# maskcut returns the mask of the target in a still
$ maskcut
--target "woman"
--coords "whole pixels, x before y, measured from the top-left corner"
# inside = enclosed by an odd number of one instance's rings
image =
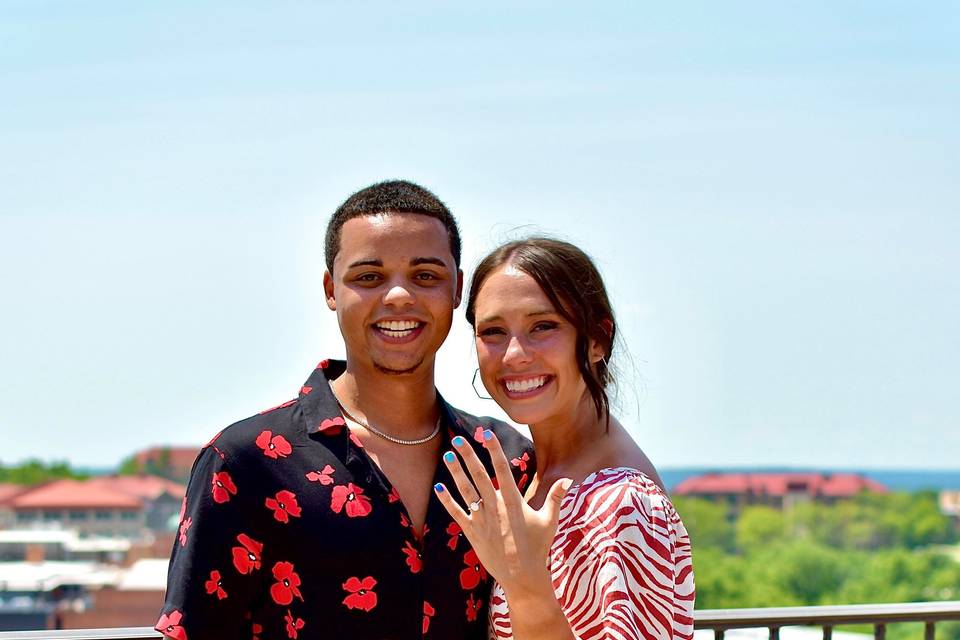
[[[513,421],[530,425],[538,469],[523,496],[512,479],[510,465],[493,433],[484,433],[499,489],[491,481],[473,450],[458,440],[444,458],[467,509],[461,507],[442,483],[435,486],[439,498],[469,539],[484,566],[497,580],[490,599],[489,638],[543,639],[654,638],[692,638],[694,587],[688,536],[649,460],[610,411],[605,389],[611,380],[609,365],[617,328],[601,277],[591,260],[573,244],[546,238],[531,238],[504,245],[482,260],[472,278],[466,316],[474,328],[479,367],[484,386]]]

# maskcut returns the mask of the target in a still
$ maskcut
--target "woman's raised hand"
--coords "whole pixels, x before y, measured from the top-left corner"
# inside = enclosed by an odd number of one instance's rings
[[[499,489],[494,486],[473,449],[463,437],[457,436],[452,442],[463,463],[451,452],[446,452],[443,457],[457,487],[468,506],[467,512],[456,502],[444,485],[438,483],[434,488],[440,501],[461,528],[484,566],[500,584],[509,598],[514,595],[520,598],[555,597],[546,560],[556,531],[561,501],[572,481],[560,478],[551,488],[541,509],[537,510],[527,504],[514,481],[510,466],[498,440],[490,430],[483,432],[484,444],[490,454]]]

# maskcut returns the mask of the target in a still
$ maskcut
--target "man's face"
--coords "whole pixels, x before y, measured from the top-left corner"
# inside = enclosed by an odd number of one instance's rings
[[[369,367],[382,373],[397,374],[415,373],[424,365],[432,367],[436,352],[449,332],[453,311],[459,304],[461,296],[462,274],[456,267],[451,251],[447,230],[439,220],[425,215],[389,213],[357,217],[349,220],[341,228],[340,249],[334,261],[333,274],[324,273],[324,285],[328,308],[336,311],[350,366]]]

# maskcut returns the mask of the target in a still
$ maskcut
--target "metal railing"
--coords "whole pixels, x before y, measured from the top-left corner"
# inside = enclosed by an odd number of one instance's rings
[[[780,628],[788,626],[817,626],[823,628],[823,640],[831,640],[834,627],[842,625],[872,624],[875,640],[885,640],[887,625],[893,623],[915,622],[924,624],[924,640],[934,640],[936,622],[960,620],[960,601],[917,603],[825,606],[770,608],[702,610],[695,612],[695,629],[713,629],[715,640],[723,640],[725,631],[732,629],[753,628],[768,628],[770,640],[779,640]]]
[[[873,625],[875,640],[885,640],[887,624],[911,622],[924,624],[924,640],[935,640],[936,623],[946,621],[960,621],[960,601],[940,602],[772,608],[701,610],[695,612],[695,629],[713,629],[715,640],[723,640],[725,632],[732,629],[768,628],[770,640],[779,640],[781,628],[789,626],[822,626],[824,640],[831,640],[834,627],[842,625]],[[46,631],[28,631],[0,632],[0,640],[157,640],[161,635],[149,627]]]

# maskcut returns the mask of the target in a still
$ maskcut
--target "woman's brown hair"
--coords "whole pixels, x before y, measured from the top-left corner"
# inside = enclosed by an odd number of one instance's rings
[[[577,333],[576,356],[578,367],[594,403],[598,418],[609,422],[609,400],[605,389],[613,378],[609,367],[616,331],[616,323],[603,281],[593,261],[579,248],[567,242],[545,237],[530,237],[502,245],[484,258],[473,272],[466,309],[466,319],[475,328],[475,306],[477,297],[486,278],[497,268],[508,264],[534,279],[560,315],[573,325]],[[591,363],[589,349],[591,338],[600,345],[604,354],[604,359],[595,364]]]

